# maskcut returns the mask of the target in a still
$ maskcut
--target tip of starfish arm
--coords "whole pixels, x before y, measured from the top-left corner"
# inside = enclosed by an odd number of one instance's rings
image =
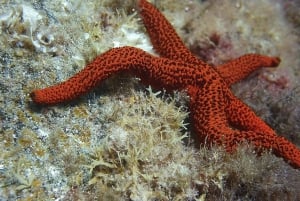
[[[36,90],[32,92],[31,91],[30,96],[31,98],[34,103],[38,105],[47,105],[51,104],[51,101],[47,101],[47,98],[46,100],[45,95],[40,91],[42,90]]]
[[[282,60],[278,57],[273,57],[273,59],[271,61],[270,67],[274,67],[278,66],[281,61]]]
[[[40,104],[40,99],[38,95],[38,91],[36,90],[32,92],[31,91],[30,96],[31,98],[34,103],[39,104]]]

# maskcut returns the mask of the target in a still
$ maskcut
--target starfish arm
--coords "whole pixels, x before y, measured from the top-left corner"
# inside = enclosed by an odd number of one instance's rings
[[[288,163],[295,168],[300,168],[300,149],[283,137],[279,136],[278,137],[275,133],[271,134],[261,132],[247,131],[239,131],[234,134],[235,141],[238,143],[243,142],[241,141],[246,140],[255,146],[258,150],[263,149],[271,150],[275,155],[282,158]]]
[[[188,93],[191,98],[190,102],[191,116],[194,124],[195,130],[201,140],[225,146],[226,150],[230,152],[235,150],[237,144],[242,142],[247,141],[254,145],[257,149],[265,149],[272,150],[277,156],[281,157],[296,168],[300,168],[300,151],[297,147],[287,140],[279,136],[251,111],[248,107],[237,100],[233,105],[228,100],[228,105],[220,93],[217,95],[210,90],[209,91],[197,88],[198,87],[188,86]],[[203,95],[208,93],[210,95],[216,95],[214,99],[216,101],[223,101],[222,107],[214,107],[213,103],[208,104]]]
[[[161,14],[159,10],[151,4],[145,0],[139,0],[139,5],[141,17],[150,37],[152,44],[157,52],[163,57],[175,60],[179,60],[191,63],[195,62],[199,62],[204,63],[193,55],[185,46],[183,42],[177,34],[172,26],[165,17]]]
[[[233,95],[231,95],[230,99],[230,103],[228,107],[226,108],[226,112],[228,120],[231,126],[240,130],[247,130],[245,131],[251,130],[255,132],[261,133],[265,133],[269,135],[274,135],[275,131],[272,129],[261,119],[246,105]]]
[[[111,75],[119,72],[128,70],[131,66],[135,66],[143,63],[143,62],[147,64],[149,59],[150,55],[139,49],[130,47],[121,47],[112,49],[98,56],[82,70],[67,80],[59,84],[42,89],[34,90],[30,95],[33,101],[38,104],[45,105],[51,105],[69,101],[74,99],[86,93],[96,86]]]
[[[164,58],[155,57],[138,48],[130,47],[121,47],[112,49],[97,57],[81,71],[76,74],[68,80],[54,86],[43,89],[35,90],[30,94],[33,101],[38,104],[45,105],[51,105],[72,100],[88,92],[110,76],[120,72],[127,72],[141,78],[142,82],[153,85],[155,87],[160,88],[164,88],[168,90],[184,88],[188,83],[197,84],[201,84],[205,81],[203,78],[203,74],[190,65],[185,63]],[[206,68],[210,68],[207,65]]]
[[[274,67],[278,66],[280,62],[280,58],[276,57],[270,57],[257,54],[247,54],[229,62],[219,66],[215,69],[219,72],[220,76],[224,78],[228,85],[229,86],[243,79],[249,75],[251,73],[257,69],[261,67]]]
[[[293,144],[283,137],[279,136],[278,137],[275,133],[272,135],[260,132],[249,131],[227,130],[227,131],[226,135],[233,136],[229,141],[230,142],[224,140],[225,146],[234,144],[229,142],[240,143],[244,141],[250,142],[251,144],[255,146],[256,149],[260,151],[261,149],[270,150],[277,156],[282,158],[288,163],[295,168],[300,168],[300,150]],[[228,151],[232,151],[230,145]],[[228,138],[225,138],[225,140],[228,140]]]
[[[300,149],[296,146],[283,137],[279,136],[277,136],[276,140],[276,144],[272,147],[274,147],[273,150],[274,154],[283,158],[292,166],[295,168],[300,168]]]
[[[288,161],[291,165],[295,167],[300,168],[300,149],[284,138],[276,134],[274,130],[269,127],[265,122],[258,117],[256,115],[250,108],[239,100],[237,98],[233,97],[232,101],[230,101],[230,105],[227,108],[226,113],[228,116],[229,123],[234,127],[244,131],[242,133],[245,137],[249,141],[258,147],[261,147],[267,149],[271,149],[276,155],[281,157]]]

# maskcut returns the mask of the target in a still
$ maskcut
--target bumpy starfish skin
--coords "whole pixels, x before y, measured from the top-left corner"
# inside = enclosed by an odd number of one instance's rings
[[[69,101],[78,97],[86,93],[98,85],[104,80],[114,74],[125,71],[141,78],[142,82],[158,88],[164,88],[169,90],[178,89],[186,89],[190,97],[190,108],[194,129],[202,142],[217,143],[215,144],[224,145],[228,152],[235,150],[237,144],[246,140],[250,142],[258,149],[270,149],[278,156],[282,157],[294,167],[300,168],[300,150],[294,145],[282,137],[279,136],[248,107],[231,93],[229,86],[246,77],[248,74],[261,67],[274,67],[279,64],[280,59],[276,57],[271,57],[255,54],[248,54],[217,67],[210,66],[203,61],[194,56],[185,46],[171,25],[157,9],[145,0],[138,0],[140,13],[153,45],[155,49],[162,57],[156,57],[151,55],[142,50],[132,47],[128,47],[114,48],[97,57],[81,71],[66,81],[48,88],[32,91],[31,96],[35,103],[43,105],[51,105]]]

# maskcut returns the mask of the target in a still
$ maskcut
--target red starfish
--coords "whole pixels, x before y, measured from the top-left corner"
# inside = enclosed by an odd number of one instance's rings
[[[113,74],[126,71],[136,76],[140,77],[143,82],[159,88],[165,88],[169,90],[178,89],[186,89],[190,97],[190,104],[191,116],[196,133],[202,141],[224,145],[228,151],[233,151],[238,143],[246,140],[252,143],[258,148],[271,149],[278,156],[282,157],[294,167],[300,168],[300,150],[294,145],[282,137],[276,135],[274,131],[256,115],[252,110],[233,95],[229,88],[230,85],[244,78],[250,73],[260,67],[274,67],[279,64],[280,59],[276,57],[271,57],[255,54],[249,54],[217,67],[210,66],[201,60],[195,57],[185,46],[171,25],[158,10],[145,0],[139,0],[140,13],[154,47],[161,57],[155,57],[137,48],[131,47],[127,47],[115,48],[97,57],[81,71],[66,81],[56,85],[44,89],[36,90],[31,93],[31,97],[35,103],[43,105],[51,105],[69,101],[78,97],[86,93]]]

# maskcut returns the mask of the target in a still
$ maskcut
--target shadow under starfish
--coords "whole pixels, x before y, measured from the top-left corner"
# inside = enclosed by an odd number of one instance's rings
[[[191,117],[195,132],[202,142],[214,143],[225,146],[226,150],[231,152],[236,149],[237,144],[246,141],[250,142],[258,149],[271,149],[274,154],[283,158],[295,168],[300,168],[300,150],[293,144],[284,138],[279,136],[247,106],[234,96],[230,90],[230,86],[242,79],[258,68],[263,67],[276,67],[280,63],[280,59],[276,57],[271,57],[255,54],[248,54],[222,65],[215,67],[209,65],[196,57],[188,50],[171,25],[161,13],[153,6],[145,0],[138,0],[139,10],[146,28],[150,36],[151,41],[155,49],[162,57],[155,57],[138,48],[128,47],[114,48],[97,57],[81,71],[66,81],[56,85],[43,89],[36,90],[31,93],[31,98],[36,104],[45,105],[52,105],[72,100],[86,93],[112,75],[121,72],[128,72],[135,76],[140,77],[143,83],[151,85],[158,88],[164,88],[168,90],[187,90],[190,100],[189,106],[191,113]]]

